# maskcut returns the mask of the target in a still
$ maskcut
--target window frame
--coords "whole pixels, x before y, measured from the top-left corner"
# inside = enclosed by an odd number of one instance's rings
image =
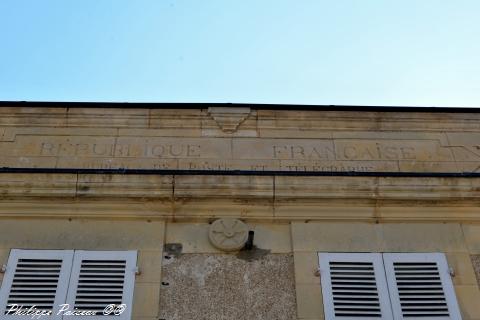
[[[399,294],[394,267],[394,262],[435,262],[437,265],[447,306],[450,320],[460,320],[462,319],[460,311],[449,269],[448,263],[444,254],[440,253],[384,253],[383,257],[392,308],[394,316],[394,319],[404,319]],[[443,318],[437,317],[422,317],[423,320],[437,320]]]
[[[47,318],[50,319],[61,319],[62,317],[58,314],[59,306],[65,302],[70,277],[70,273],[72,265],[74,250],[35,250],[11,249],[8,260],[6,269],[0,290],[0,320],[12,319],[31,320],[32,316],[30,315],[23,316],[19,315],[4,315],[8,308],[8,301],[12,288],[13,281],[15,276],[18,263],[20,259],[62,259],[62,264],[58,279],[57,289],[56,289],[52,315]]]
[[[384,272],[382,257],[380,253],[319,253],[318,256],[319,260],[321,283],[322,288],[323,298],[325,318],[328,319],[357,320],[361,318],[357,317],[337,317],[335,314],[335,305],[333,299],[333,290],[331,284],[331,277],[330,262],[371,262],[374,269],[375,279],[377,290],[379,303],[382,317],[377,319],[392,319],[392,315],[390,303],[388,296],[388,290]]]
[[[69,285],[65,303],[69,304],[72,309],[74,305],[77,293],[78,284],[80,273],[82,260],[86,259],[93,260],[112,260],[121,259],[126,261],[125,272],[125,276],[123,286],[122,303],[126,305],[126,309],[118,316],[75,316],[76,319],[84,320],[88,319],[93,320],[109,320],[113,319],[122,320],[131,319],[133,296],[135,280],[135,271],[137,259],[137,251],[93,251],[77,250],[75,253]]]
[[[103,260],[107,257],[114,259],[120,258],[126,261],[125,275],[122,299],[122,303],[126,304],[126,308],[122,314],[117,316],[88,316],[74,315],[75,319],[83,320],[87,319],[94,320],[124,320],[131,319],[133,305],[133,299],[135,283],[135,277],[137,268],[138,254],[137,250],[104,251],[92,250],[53,250],[35,249],[31,250],[23,249],[11,249],[9,255],[4,276],[0,288],[0,320],[32,320],[32,315],[23,316],[17,315],[6,315],[4,314],[8,307],[8,298],[10,295],[12,284],[18,260],[22,258],[29,259],[62,259],[62,265],[57,288],[56,290],[53,311],[51,316],[42,316],[43,319],[60,320],[67,316],[62,313],[57,315],[62,304],[69,304],[69,311],[74,310],[75,295],[77,286],[82,257],[88,257],[94,259],[101,257]]]
[[[423,253],[401,253],[385,252],[381,253],[335,252],[317,252],[320,273],[324,314],[326,320],[344,319],[345,320],[358,320],[362,317],[344,317],[336,318],[333,303],[333,295],[331,287],[331,279],[329,265],[329,261],[339,261],[334,259],[341,259],[341,261],[359,262],[366,261],[374,261],[381,266],[381,272],[375,274],[377,279],[383,277],[384,280],[377,281],[377,288],[379,283],[385,282],[387,286],[387,292],[378,288],[379,300],[382,301],[380,295],[387,299],[390,312],[390,317],[385,319],[403,320],[400,301],[393,266],[393,262],[436,262],[439,270],[443,289],[448,308],[449,317],[422,317],[422,319],[429,320],[439,320],[443,319],[462,320],[460,309],[451,277],[447,260],[445,254],[437,252]],[[377,319],[383,319],[383,310],[382,317]]]

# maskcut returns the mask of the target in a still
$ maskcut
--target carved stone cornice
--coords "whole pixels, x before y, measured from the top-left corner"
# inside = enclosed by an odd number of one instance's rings
[[[303,220],[395,220],[448,221],[452,220],[467,221],[480,221],[480,178],[396,178],[374,177],[290,177],[230,176],[204,176],[184,175],[178,176],[66,174],[0,174],[0,216],[20,217],[39,216],[146,218],[205,220],[225,216],[237,216],[255,220],[284,221]]]
[[[35,108],[13,107],[0,108],[0,167],[17,168],[73,169],[65,172],[79,172],[83,169],[138,169],[169,170],[167,175],[56,173],[0,173],[0,216],[28,217],[33,215],[80,217],[84,216],[173,219],[210,219],[223,216],[235,216],[273,221],[347,219],[372,221],[394,219],[479,221],[480,178],[461,178],[467,173],[480,173],[480,113],[305,111],[282,111],[242,108],[206,107],[202,109],[82,108]],[[294,174],[303,172],[356,173],[378,174],[377,176],[304,176],[262,175],[267,171]],[[458,177],[388,177],[382,173],[453,173]],[[232,175],[173,175],[174,170],[232,171]],[[238,171],[256,173],[260,175],[240,175]]]

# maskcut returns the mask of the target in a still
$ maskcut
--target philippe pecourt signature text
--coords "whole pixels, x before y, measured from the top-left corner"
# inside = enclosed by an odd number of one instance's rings
[[[28,307],[22,305],[14,304],[10,304],[6,307],[9,308],[5,311],[5,315],[29,316],[33,319],[39,319],[43,316],[61,315],[62,316],[92,316],[101,315],[113,315],[117,316],[123,313],[126,308],[126,304],[117,304],[119,305],[111,304],[107,305],[102,311],[94,310],[86,310],[72,309],[69,304],[60,304],[58,310],[58,311],[37,308],[35,305]]]

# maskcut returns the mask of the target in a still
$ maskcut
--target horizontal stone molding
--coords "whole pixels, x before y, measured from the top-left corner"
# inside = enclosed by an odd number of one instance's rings
[[[87,174],[27,173],[0,173],[0,198],[27,197],[119,198],[172,199],[179,198],[192,199],[209,198],[287,200],[298,199],[356,199],[421,201],[426,200],[480,200],[480,178],[424,177],[366,177],[346,176],[342,177],[318,176],[253,176],[231,175],[195,175]]]
[[[169,219],[195,219],[206,220],[223,216],[231,216],[262,220],[361,220],[374,221],[387,220],[398,221],[405,220],[480,221],[480,178],[400,178],[378,177],[313,177],[263,176],[136,175],[54,174],[27,174],[5,173],[0,175],[0,216],[36,216],[154,218]]]

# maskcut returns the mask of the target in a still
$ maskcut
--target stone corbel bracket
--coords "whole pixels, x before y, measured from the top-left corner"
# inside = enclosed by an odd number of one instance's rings
[[[233,108],[223,107],[208,107],[208,113],[216,122],[223,132],[228,133],[232,133],[236,132],[241,123],[250,115],[251,111],[250,107],[237,107]]]

